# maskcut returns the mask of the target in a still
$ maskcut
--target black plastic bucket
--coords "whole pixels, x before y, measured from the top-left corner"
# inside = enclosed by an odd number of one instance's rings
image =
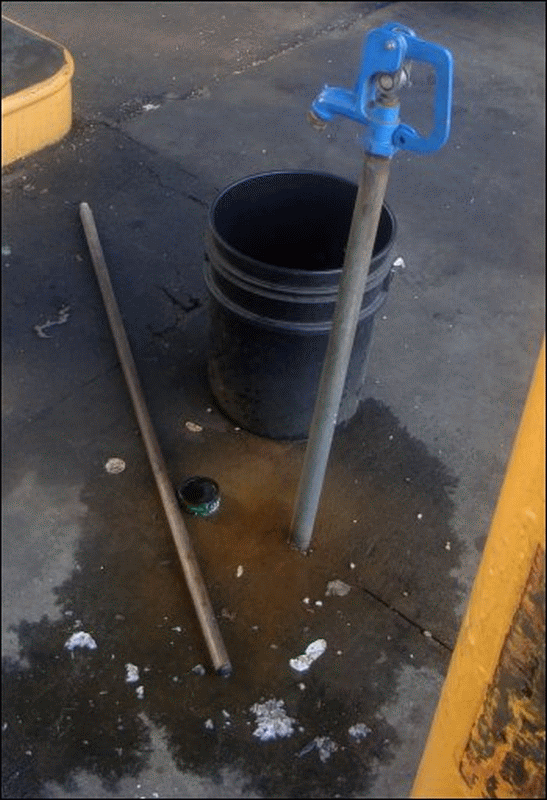
[[[275,438],[307,438],[329,334],[357,190],[354,183],[329,174],[303,171],[281,171],[250,176],[224,189],[211,206],[206,234],[205,278],[210,298],[208,373],[211,390],[222,411],[240,426],[260,436]],[[348,421],[359,408],[375,314],[385,301],[392,275],[388,256],[395,239],[396,222],[393,214],[385,204],[382,212],[339,415],[338,423]]]

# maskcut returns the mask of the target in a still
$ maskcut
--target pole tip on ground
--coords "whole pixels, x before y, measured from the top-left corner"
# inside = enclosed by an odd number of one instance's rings
[[[232,674],[232,667],[230,663],[228,662],[220,667],[217,671],[217,674],[221,677],[227,678],[231,676]]]

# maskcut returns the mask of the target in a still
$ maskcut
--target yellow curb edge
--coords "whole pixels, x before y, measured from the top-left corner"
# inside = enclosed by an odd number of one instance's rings
[[[52,76],[2,99],[2,168],[49,145],[56,143],[68,133],[72,124],[72,95],[71,82],[74,72],[74,61],[68,50],[52,40],[4,16],[7,21],[40,38],[53,43],[62,50],[65,64]]]

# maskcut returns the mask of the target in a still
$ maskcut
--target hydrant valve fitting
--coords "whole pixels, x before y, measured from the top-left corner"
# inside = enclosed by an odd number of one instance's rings
[[[445,144],[449,136],[452,95],[453,66],[451,53],[446,49],[430,42],[419,39],[411,29],[398,23],[392,22],[369,32],[363,46],[360,72],[353,90],[325,85],[323,89],[312,104],[310,118],[316,120],[316,127],[340,115],[345,116],[365,126],[365,130],[362,141],[366,152],[374,155],[391,157],[400,149],[422,152],[433,152]],[[399,103],[395,92],[408,82],[408,62],[413,60],[429,63],[435,70],[436,86],[434,102],[434,124],[429,136],[421,136],[411,127],[399,121]]]

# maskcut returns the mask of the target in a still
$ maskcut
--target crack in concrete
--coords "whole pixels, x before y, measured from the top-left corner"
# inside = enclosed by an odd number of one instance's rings
[[[74,116],[72,130],[74,134],[92,130],[94,126],[102,126],[119,134],[129,141],[151,154],[158,156],[158,151],[135,138],[121,127],[121,123],[135,118],[149,111],[145,106],[156,103],[160,108],[171,102],[183,102],[187,100],[210,96],[210,88],[206,85],[191,88],[179,96],[174,96],[170,91],[160,95],[137,97],[121,102],[117,120],[99,119],[88,119],[84,117]],[[217,85],[231,77],[243,74],[262,65],[270,62],[283,55],[335,32],[349,30],[365,18],[368,13],[358,12],[345,19],[338,19],[306,34],[297,34],[293,40],[280,46],[268,55],[257,58],[245,65],[222,76],[214,75],[213,82]],[[165,184],[158,172],[145,163],[144,166],[161,187],[195,203],[203,208],[208,208],[209,204],[196,195]],[[371,13],[392,4],[391,2],[379,2]],[[198,180],[199,177],[180,167],[182,172],[193,180]]]
[[[168,345],[166,336],[179,328],[186,320],[186,316],[193,311],[200,308],[204,304],[200,298],[188,294],[188,299],[186,303],[182,301],[174,295],[164,286],[156,285],[156,288],[163,292],[174,308],[175,312],[175,323],[159,330],[155,329],[150,325],[146,325],[153,338],[161,340],[162,343]]]
[[[299,34],[290,42],[285,44],[265,57],[253,60],[250,64],[245,65],[240,69],[231,72],[228,77],[243,74],[254,68],[270,62],[275,59],[285,54],[293,51],[304,45],[309,44],[322,37],[338,31],[345,31],[349,30],[362,20],[366,15],[359,11],[358,14],[348,19],[342,20],[340,19],[330,23],[321,28],[312,31],[308,34]],[[390,3],[377,3],[376,11],[385,6],[390,5]]]
[[[307,33],[298,34],[290,41],[282,44],[267,55],[257,57],[248,63],[223,75],[213,74],[212,82],[217,85],[233,76],[240,75],[274,60],[301,47],[338,31],[348,31],[364,19],[368,15],[392,4],[392,2],[378,2],[372,11],[366,12],[360,11],[344,19],[339,18],[319,28],[311,30]],[[208,84],[191,88],[177,96],[168,91],[158,95],[145,95],[131,98],[120,103],[117,124],[128,121],[147,113],[151,110],[148,106],[153,105],[161,108],[171,102],[180,102],[203,97],[210,98],[210,90]]]
[[[161,289],[175,307],[180,309],[186,314],[202,306],[202,301],[198,298],[188,294],[188,303],[186,304],[173,295],[163,286],[158,286],[157,288]]]
[[[207,203],[197,196],[188,192],[185,192],[176,187],[166,185],[163,181],[160,175],[154,168],[147,164],[143,164],[144,167],[154,179],[160,187],[177,194],[180,196],[190,200],[203,208],[208,208],[208,203]],[[197,177],[181,168],[184,173],[197,180]],[[123,135],[128,136],[123,131],[122,132]]]
[[[116,133],[125,139],[153,156],[159,156],[158,151],[135,138],[127,132],[123,130],[119,123],[114,122],[104,119],[100,120],[77,117],[74,122],[72,133],[79,134],[85,131],[91,133],[94,127],[101,126]],[[174,193],[185,199],[192,201],[201,207],[207,209],[209,204],[196,195],[190,192],[186,192],[175,186],[165,184],[158,171],[149,165],[143,162],[141,165],[149,173],[161,188]],[[183,174],[193,180],[198,181],[199,177],[179,165],[178,168]],[[118,191],[126,186],[133,178],[129,177],[126,182],[119,187]],[[219,191],[216,186],[212,188],[217,192]]]
[[[381,597],[365,587],[361,585],[360,589],[372,598],[381,604],[386,608],[395,613],[423,635],[426,636],[426,632],[432,634],[426,638],[429,638],[445,649],[447,652],[452,653],[454,649],[438,638],[432,632],[426,631],[421,626],[390,603],[386,601]]]
[[[173,325],[165,328],[160,331],[155,331],[149,326],[147,326],[148,331],[154,340],[158,340],[164,347],[169,348],[170,344],[166,336],[176,330],[177,326]]]

